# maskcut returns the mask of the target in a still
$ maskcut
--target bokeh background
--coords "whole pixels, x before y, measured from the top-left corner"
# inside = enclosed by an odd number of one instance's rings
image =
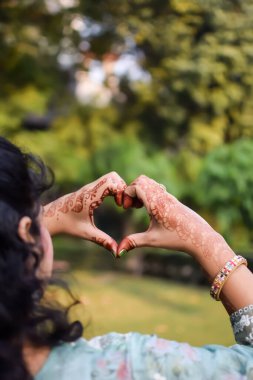
[[[25,149],[40,155],[55,172],[57,182],[45,202],[65,192],[70,192],[114,169],[129,183],[139,174],[145,174],[166,185],[168,190],[207,219],[228,241],[234,249],[250,258],[252,250],[253,197],[253,4],[251,0],[108,0],[2,0],[0,4],[0,133]],[[82,241],[61,237],[55,240],[57,270],[69,269],[71,285],[80,296],[83,306],[78,315],[89,322],[86,332],[87,337],[114,330],[123,331],[135,330],[147,333],[156,333],[167,338],[189,341],[193,344],[215,343],[232,344],[233,340],[226,314],[220,305],[210,300],[202,273],[193,261],[185,255],[163,251],[139,250],[116,263],[103,249]],[[145,211],[123,212],[109,200],[96,213],[97,224],[118,240],[128,232],[144,230],[148,224]]]

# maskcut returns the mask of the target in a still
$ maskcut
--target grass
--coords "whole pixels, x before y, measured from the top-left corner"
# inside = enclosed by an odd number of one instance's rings
[[[231,345],[235,343],[230,325],[229,318],[221,303],[213,301],[209,294],[209,289],[196,286],[179,284],[166,280],[144,277],[136,277],[131,275],[123,274],[117,270],[123,261],[113,260],[105,250],[92,244],[75,239],[60,238],[55,240],[56,258],[62,260],[70,260],[72,268],[69,281],[70,287],[81,301],[81,305],[73,308],[73,317],[82,320],[86,327],[84,336],[88,338],[113,331],[125,333],[131,331],[136,331],[146,334],[155,334],[168,339],[188,342],[193,345],[216,344]]]
[[[86,327],[84,336],[88,338],[113,331],[125,333],[131,331],[136,331],[146,334],[155,334],[168,339],[188,342],[193,345],[201,345],[213,343],[227,345],[235,344],[228,316],[220,303],[213,301],[210,297],[207,290],[197,287],[180,285],[167,281],[150,278],[142,278],[119,274],[114,272],[96,272],[76,270],[72,272],[71,287],[80,299],[82,304],[78,306],[74,312],[75,318],[81,319]]]

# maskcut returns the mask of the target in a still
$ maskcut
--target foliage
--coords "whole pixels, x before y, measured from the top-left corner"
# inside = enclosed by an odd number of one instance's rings
[[[169,154],[166,155],[164,152],[154,151],[147,150],[147,147],[134,137],[128,136],[123,138],[119,136],[103,149],[96,151],[92,159],[92,161],[95,165],[100,176],[107,171],[115,170],[119,173],[124,173],[124,178],[127,183],[131,183],[135,178],[141,174],[145,174],[167,186],[167,190],[180,197],[180,187],[177,183],[177,175],[175,171],[175,168]]]
[[[203,207],[203,206],[215,215],[216,214],[220,229],[232,240],[237,247],[245,248],[242,241],[243,236],[239,237],[239,242],[237,241],[238,237],[235,231],[235,236],[232,232],[235,225],[238,229],[238,224],[247,225],[252,231],[253,223],[253,194],[252,190],[253,186],[253,172],[252,168],[253,152],[253,145],[252,140],[243,139],[232,144],[223,146],[215,150],[205,158],[202,169],[195,185],[196,189],[195,195],[196,199],[196,203]]]
[[[112,0],[54,0],[28,0],[20,2],[16,0],[3,0],[0,5],[1,92],[0,97],[0,133],[42,156],[56,173],[56,178],[61,190],[68,191],[110,170],[116,170],[129,182],[138,174],[145,173],[166,184],[168,190],[205,215],[213,214],[213,224],[233,241],[238,240],[238,234],[243,237],[245,247],[250,247],[252,221],[251,176],[253,101],[253,5],[251,0],[238,1],[234,0],[122,0],[116,3]],[[83,105],[77,103],[75,92],[78,74],[88,73],[87,60],[92,59],[102,64],[109,52],[118,59],[128,54],[136,60],[145,74],[142,80],[130,80],[126,75],[119,78],[118,90],[112,93],[112,102],[98,108],[95,102]],[[105,78],[103,85],[111,92],[110,78]]]
[[[90,14],[105,25],[105,30],[110,27],[118,38],[112,44],[123,44],[127,37],[133,40],[137,49],[144,53],[143,67],[152,74],[152,81],[146,85],[130,86],[124,116],[127,120],[131,118],[142,122],[141,137],[148,138],[159,146],[168,146],[180,149],[184,146],[202,155],[225,142],[230,142],[242,136],[252,136],[253,84],[252,46],[253,38],[252,24],[253,20],[253,6],[250,0],[242,2],[227,0],[222,1],[212,0],[205,1],[201,0],[192,1],[186,0],[121,1],[119,6],[115,7],[114,1],[99,1]],[[110,17],[106,18],[105,13],[109,13]],[[98,44],[99,36],[94,43]]]

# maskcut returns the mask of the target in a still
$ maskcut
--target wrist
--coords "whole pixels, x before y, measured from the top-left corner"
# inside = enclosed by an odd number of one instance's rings
[[[58,199],[48,204],[43,207],[42,219],[42,223],[47,229],[50,235],[53,236],[62,233],[61,228],[62,223],[59,222],[58,209],[57,211],[58,206],[58,202],[59,200]]]
[[[196,224],[191,228],[191,232],[189,238],[184,243],[184,251],[189,254],[198,261],[202,259],[203,256],[210,256],[213,251],[213,246],[216,246],[216,242],[224,238],[219,234],[209,225],[202,225]]]
[[[52,236],[62,233],[61,232],[59,228],[59,224],[55,222],[54,218],[44,217],[42,219],[42,223],[48,231],[51,237]]]
[[[196,249],[194,257],[197,260],[204,270],[211,283],[217,274],[225,264],[235,256],[235,253],[228,244],[223,237],[223,236],[216,232],[215,230],[211,229],[208,233],[203,239],[203,243]]]

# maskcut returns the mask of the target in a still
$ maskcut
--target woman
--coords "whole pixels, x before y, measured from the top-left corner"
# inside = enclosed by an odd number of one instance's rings
[[[216,232],[199,216],[167,192],[163,186],[144,176],[139,177],[128,187],[116,173],[110,173],[77,191],[67,195],[42,208],[40,206],[40,193],[48,187],[48,172],[42,163],[30,155],[22,153],[19,149],[4,139],[0,138],[0,312],[0,380],[35,380],[144,379],[253,379],[253,336],[252,332],[253,314],[252,298],[253,278],[243,258],[237,257],[221,236]],[[53,257],[53,249],[50,235],[66,233],[94,241],[110,250],[117,257],[136,247],[145,246],[179,249],[192,255],[202,266],[211,282],[219,275],[212,287],[212,294],[215,299],[220,297],[230,316],[238,344],[229,348],[213,345],[198,348],[136,333],[122,334],[113,333],[87,341],[81,338],[82,328],[78,322],[70,324],[64,311],[53,308],[41,299],[51,274]],[[151,218],[150,228],[146,232],[126,237],[119,245],[110,237],[95,227],[93,219],[93,212],[107,195],[113,195],[117,204],[126,208],[145,206]]]

